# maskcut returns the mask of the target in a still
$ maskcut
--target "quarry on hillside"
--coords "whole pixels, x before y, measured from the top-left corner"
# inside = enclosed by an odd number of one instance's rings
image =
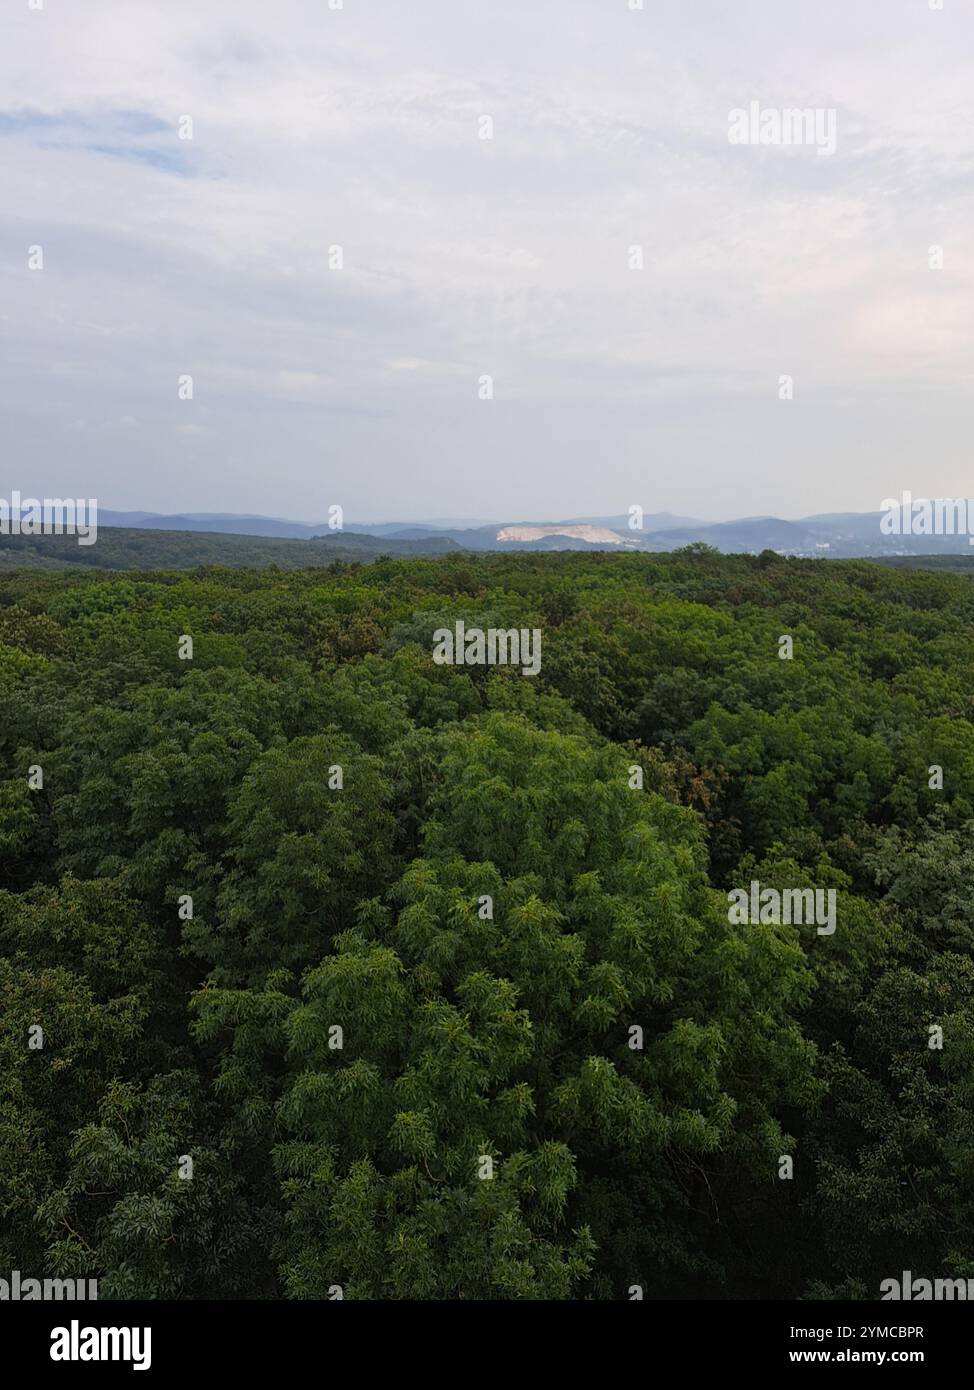
[[[563,536],[600,544],[622,544],[622,537],[610,529],[585,524],[577,525],[555,525],[544,526],[511,526],[500,529],[497,534],[497,541],[530,542],[539,540],[549,536]]]

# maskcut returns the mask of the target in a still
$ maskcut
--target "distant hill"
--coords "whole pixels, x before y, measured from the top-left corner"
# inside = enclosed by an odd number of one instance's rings
[[[311,539],[326,534],[334,534],[327,519],[308,523],[285,518],[248,514],[218,513],[188,513],[160,514],[148,512],[124,512],[100,508],[98,514],[99,527],[177,531],[198,531],[215,534],[232,534],[297,539]],[[383,537],[413,530],[419,535],[443,535],[452,530],[482,527],[487,523],[475,520],[444,520],[437,521],[366,523],[348,523],[341,534],[361,534]]]
[[[197,531],[212,534],[230,534],[298,539],[310,539],[329,530],[327,519],[310,525],[285,519],[252,515],[216,514],[156,514],[140,512],[130,513],[99,509],[98,520],[99,528],[113,528],[191,532]]]
[[[98,545],[80,551],[70,563],[114,568],[151,567],[173,563],[277,564],[287,569],[321,563],[320,557],[290,551],[289,545],[328,542],[330,557],[368,559],[377,554],[440,554],[455,548],[476,552],[586,550],[668,552],[698,542],[724,553],[759,553],[765,550],[801,557],[858,558],[962,555],[968,553],[967,535],[887,536],[880,529],[881,513],[825,513],[791,521],[773,516],[753,516],[713,523],[664,512],[644,513],[642,530],[630,529],[628,514],[557,519],[516,518],[503,522],[465,524],[447,521],[348,523],[340,533],[330,530],[327,520],[311,523],[265,516],[209,513],[159,514],[100,510]],[[45,564],[62,553],[43,538],[44,549],[36,552]],[[285,547],[278,553],[252,548],[258,539]],[[1,556],[14,538],[0,538],[0,564],[14,563]],[[33,563],[31,546],[27,543],[20,563]],[[149,544],[152,536],[178,538]],[[200,538],[194,547],[187,538],[194,535]]]
[[[54,535],[36,537],[0,536],[0,571],[21,567],[61,570],[84,568],[123,570],[181,569],[209,565],[235,568],[276,566],[283,570],[329,565],[337,560],[369,562],[383,556],[440,555],[457,549],[455,543],[444,537],[412,542],[345,533],[307,541],[211,532],[158,530],[147,528],[103,528],[100,517],[97,543],[81,547],[74,536]]]

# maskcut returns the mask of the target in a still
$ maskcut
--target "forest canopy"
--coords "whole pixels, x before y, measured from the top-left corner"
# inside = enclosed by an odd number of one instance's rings
[[[98,1280],[102,1298],[586,1299],[879,1297],[880,1280],[907,1268],[940,1277],[974,1277],[974,588],[966,575],[716,553],[694,547],[669,555],[451,555],[295,570],[201,568],[193,573],[4,571],[0,579],[0,1268]],[[437,664],[431,634],[455,624],[542,633],[540,669]],[[727,894],[750,885],[834,893],[836,927],[731,918]]]

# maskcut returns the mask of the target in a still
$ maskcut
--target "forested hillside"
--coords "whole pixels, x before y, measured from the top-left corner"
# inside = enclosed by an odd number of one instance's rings
[[[127,528],[102,526],[93,544],[80,544],[75,534],[10,535],[0,532],[0,572],[23,568],[72,572],[78,569],[143,570],[213,566],[240,568],[258,566],[292,569],[326,566],[338,561],[365,561],[392,556],[439,555],[458,549],[453,540],[433,536],[419,540],[404,540],[394,537],[378,537],[346,531],[301,540],[229,533]]]
[[[693,548],[671,555],[446,556],[287,572],[247,569],[114,575],[5,571],[0,578],[0,1267],[100,1279],[100,1297],[430,1299],[537,1299],[720,1298],[878,1297],[880,1279],[903,1271],[974,1277],[974,586],[963,576],[761,556],[725,558]],[[455,625],[541,631],[541,671],[434,663],[433,632]],[[837,929],[729,920],[728,891],[752,883],[836,891]]]

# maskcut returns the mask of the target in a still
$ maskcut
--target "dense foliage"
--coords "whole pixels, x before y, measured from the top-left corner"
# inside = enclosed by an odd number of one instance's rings
[[[347,1298],[492,1299],[671,1297],[877,1297],[880,1279],[900,1274],[974,1276],[974,588],[965,577],[842,563],[718,556],[695,548],[669,556],[559,555],[394,560],[295,572],[236,570],[114,575],[9,571],[0,580],[0,1269],[101,1279],[101,1296]],[[432,632],[461,618],[469,625],[541,629],[542,672],[433,664]],[[726,890],[751,882],[837,890],[838,929],[729,922]],[[793,637],[794,659],[779,658],[780,636]]]

